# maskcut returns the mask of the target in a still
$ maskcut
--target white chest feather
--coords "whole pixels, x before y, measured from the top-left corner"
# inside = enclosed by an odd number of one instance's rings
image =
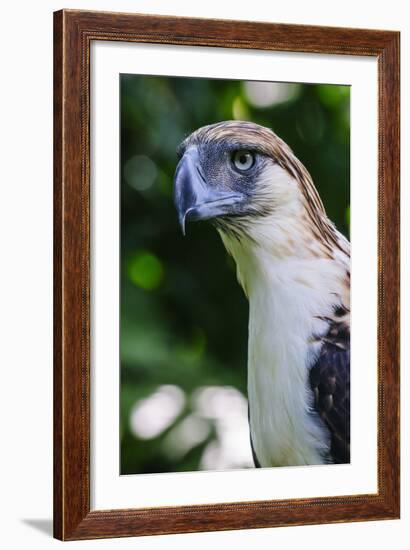
[[[340,293],[341,267],[339,263],[325,258],[276,258],[262,250],[252,252],[223,235],[225,245],[235,258],[238,269],[238,277],[249,299],[248,390],[250,409],[250,425],[252,441],[255,453],[262,467],[323,463],[330,443],[327,431],[314,415],[312,409],[312,396],[308,379],[309,369],[320,350],[320,345],[312,337],[324,334],[328,323],[318,318],[331,315],[336,295]]]
[[[301,307],[307,315],[313,304],[309,303],[313,296],[308,296],[302,285],[297,283],[285,285],[280,284],[270,284],[269,291],[263,284],[251,294],[250,305],[248,359],[248,390],[250,405],[250,418],[252,439],[255,452],[262,466],[313,464],[321,463],[328,446],[327,436],[311,414],[311,394],[309,389],[308,368],[315,358],[319,350],[314,344],[309,343],[312,334],[324,332],[324,323],[319,320],[314,321],[314,315],[301,316]],[[308,318],[309,322],[302,320]]]

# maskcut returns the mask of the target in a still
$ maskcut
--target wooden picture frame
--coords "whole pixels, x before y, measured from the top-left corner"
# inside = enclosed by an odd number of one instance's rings
[[[130,14],[64,10],[54,13],[54,326],[54,537],[65,540],[252,528],[399,518],[400,505],[399,446],[399,33],[387,31],[167,17]],[[378,143],[378,494],[325,497],[139,509],[90,510],[90,139],[89,135],[90,105],[90,46],[93,40],[137,42],[330,54],[343,54],[375,57],[378,63],[379,120]]]

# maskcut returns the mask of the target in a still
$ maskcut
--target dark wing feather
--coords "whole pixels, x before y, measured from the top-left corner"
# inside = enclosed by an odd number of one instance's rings
[[[310,372],[310,382],[314,395],[314,408],[329,430],[331,439],[330,452],[330,460],[334,463],[350,463],[350,333],[349,326],[344,322],[333,320],[330,325],[328,333],[322,339],[323,343],[319,357]]]

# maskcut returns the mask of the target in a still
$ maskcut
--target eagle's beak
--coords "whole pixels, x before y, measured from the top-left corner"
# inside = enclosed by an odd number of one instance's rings
[[[180,161],[177,167],[174,180],[174,200],[183,234],[185,235],[185,224],[187,220],[206,220],[232,213],[235,206],[244,199],[243,195],[237,193],[218,190],[208,185],[202,173],[198,151],[194,148],[190,148],[184,155]]]

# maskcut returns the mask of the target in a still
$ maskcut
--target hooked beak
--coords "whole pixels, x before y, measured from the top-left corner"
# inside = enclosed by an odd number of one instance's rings
[[[178,215],[179,222],[183,233],[185,236],[185,224],[187,220],[197,221],[198,220],[206,220],[233,213],[238,203],[242,202],[244,198],[243,194],[218,190],[209,186],[204,177],[201,169],[198,151],[194,148],[190,148],[184,154],[177,167],[174,180],[174,200]]]

